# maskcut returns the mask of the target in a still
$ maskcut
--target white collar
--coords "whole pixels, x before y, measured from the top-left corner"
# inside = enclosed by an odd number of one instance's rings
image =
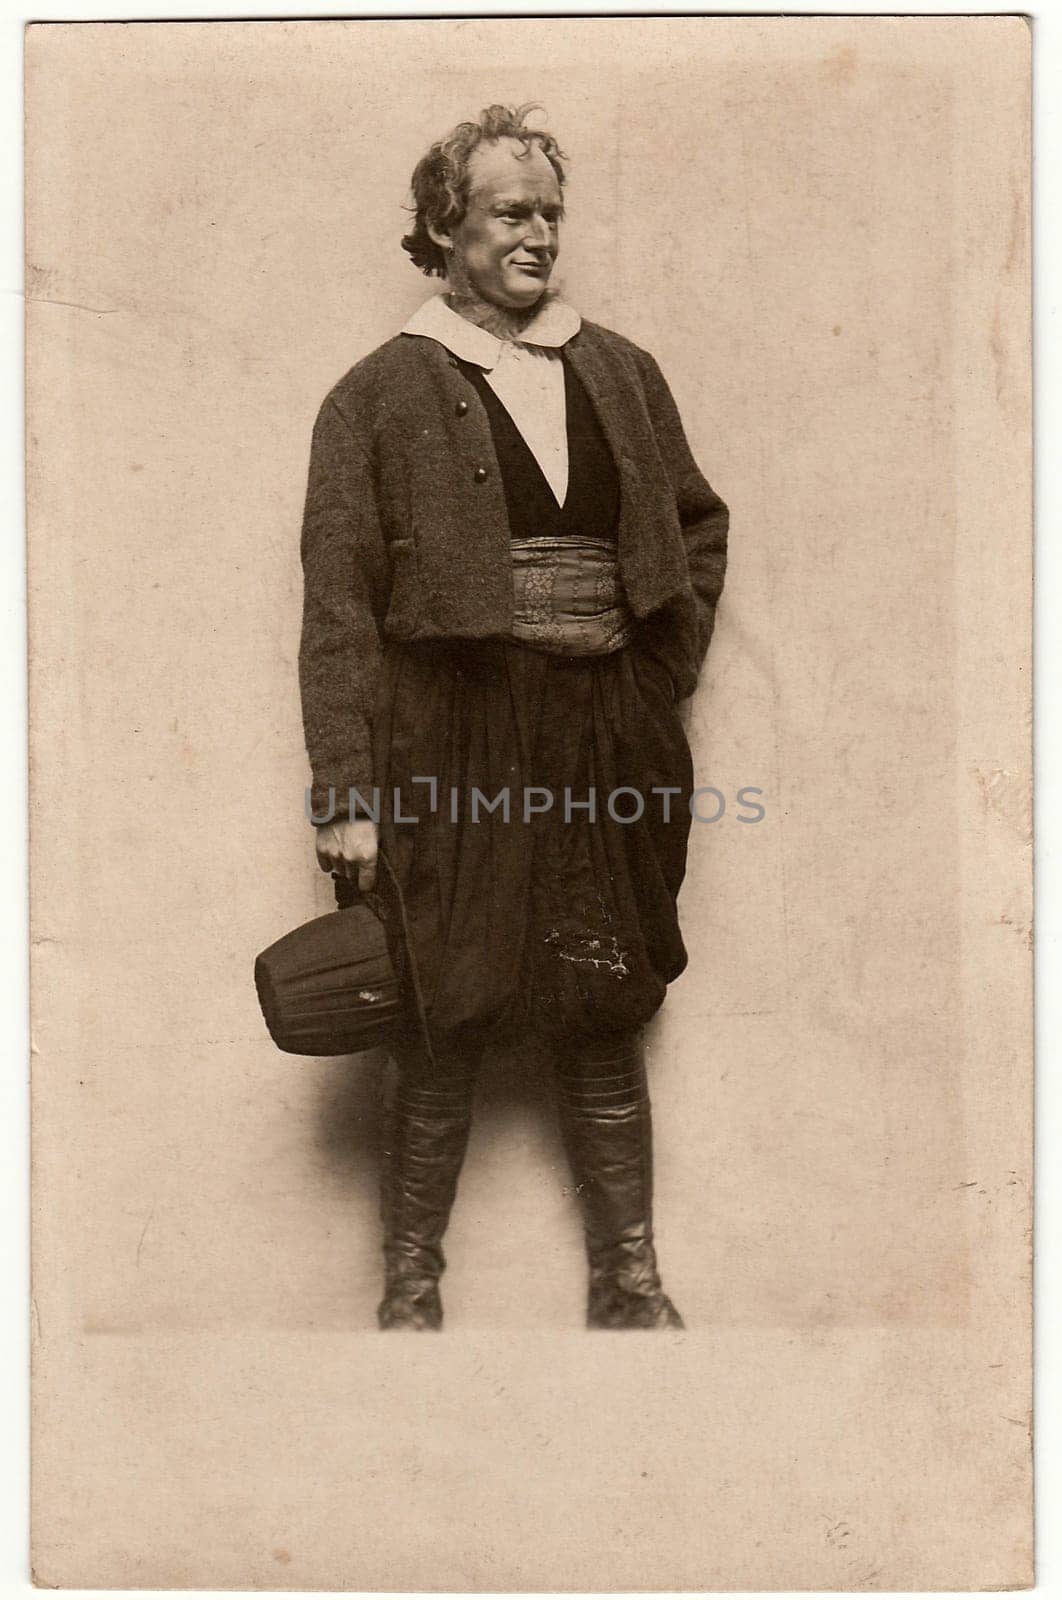
[[[450,307],[445,292],[433,296],[423,303],[404,325],[401,332],[435,339],[456,356],[490,371],[495,367],[507,342],[536,345],[548,348],[560,348],[580,330],[581,318],[575,310],[559,299],[550,298],[522,332],[518,341],[505,341],[468,321]]]

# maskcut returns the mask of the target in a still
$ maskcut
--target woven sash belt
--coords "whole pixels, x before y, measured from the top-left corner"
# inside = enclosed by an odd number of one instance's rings
[[[576,656],[608,654],[629,644],[634,632],[634,619],[627,605],[619,575],[616,546],[613,542],[573,536],[553,537],[544,536],[512,541],[514,604],[513,639],[543,651]]]

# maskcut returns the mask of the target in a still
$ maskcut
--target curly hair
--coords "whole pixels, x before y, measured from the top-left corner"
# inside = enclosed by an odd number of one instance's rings
[[[481,112],[477,121],[460,122],[445,138],[437,141],[417,164],[411,182],[414,222],[411,232],[402,238],[402,246],[425,275],[446,277],[446,254],[432,239],[428,231],[429,223],[439,231],[448,230],[462,221],[468,202],[470,157],[480,144],[510,138],[523,143],[525,155],[536,146],[549,162],[562,188],[566,180],[562,162],[567,159],[553,135],[542,129],[526,126],[525,119],[530,111],[544,109],[535,103],[514,107],[492,105]]]

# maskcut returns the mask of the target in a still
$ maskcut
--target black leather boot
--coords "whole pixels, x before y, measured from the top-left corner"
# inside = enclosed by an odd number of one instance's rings
[[[651,1112],[643,1057],[637,1041],[621,1040],[573,1047],[558,1064],[557,1073],[562,1132],[583,1212],[590,1272],[587,1311],[587,1327],[617,1329],[681,1329],[685,1325],[661,1285],[652,1233],[652,1135]]]
[[[475,1082],[474,1064],[447,1062],[447,1070],[434,1078],[422,1069],[404,1070],[400,1059],[390,1145],[386,1155],[381,1198],[384,1224],[385,1292],[376,1314],[382,1329],[439,1330],[444,1316],[437,1282],[446,1265],[441,1243],[450,1215],[469,1138]]]

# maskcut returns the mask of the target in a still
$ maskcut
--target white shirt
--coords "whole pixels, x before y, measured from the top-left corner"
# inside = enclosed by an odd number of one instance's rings
[[[458,358],[482,367],[487,381],[508,412],[539,465],[560,506],[566,498],[569,472],[564,373],[559,348],[578,332],[582,320],[572,308],[557,299],[550,299],[523,331],[519,342],[501,339],[461,317],[448,304],[443,293],[428,299],[407,322],[401,332],[436,339]]]

